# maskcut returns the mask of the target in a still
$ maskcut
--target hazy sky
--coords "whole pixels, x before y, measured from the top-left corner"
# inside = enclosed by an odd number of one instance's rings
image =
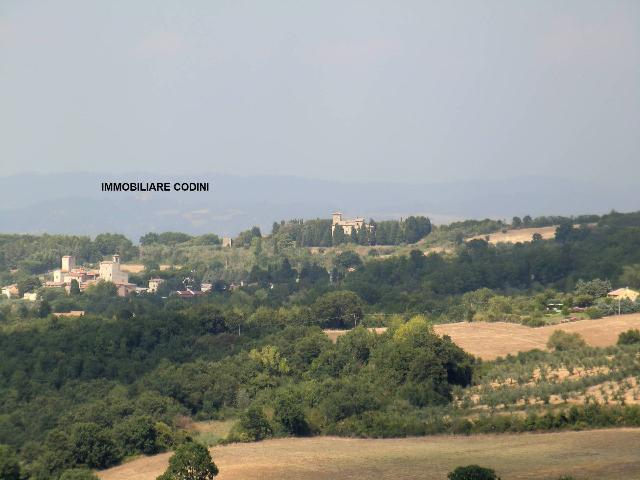
[[[0,0],[0,174],[80,170],[180,172],[218,172],[238,174],[284,174],[322,178],[426,182],[539,174],[636,183],[640,173],[640,1],[473,1],[326,1],[260,1],[58,0],[54,1]]]

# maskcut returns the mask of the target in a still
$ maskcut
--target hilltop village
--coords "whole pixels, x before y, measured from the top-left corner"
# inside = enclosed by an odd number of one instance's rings
[[[116,253],[112,255],[110,260],[99,261],[98,268],[93,268],[77,265],[75,256],[66,255],[61,258],[61,265],[58,269],[45,273],[43,277],[48,278],[41,287],[64,289],[67,294],[72,294],[75,288],[77,292],[83,292],[89,287],[95,285],[99,282],[109,282],[115,285],[117,297],[126,297],[132,294],[150,293],[154,294],[165,280],[161,278],[150,278],[147,287],[141,287],[129,281],[129,274],[122,265],[120,255]],[[2,296],[10,299],[19,298],[30,301],[36,301],[40,298],[36,292],[26,292],[20,297],[20,291],[16,283],[2,287],[1,292]],[[180,298],[196,297],[211,290],[213,284],[202,282],[197,290],[190,285],[181,290],[171,292]]]

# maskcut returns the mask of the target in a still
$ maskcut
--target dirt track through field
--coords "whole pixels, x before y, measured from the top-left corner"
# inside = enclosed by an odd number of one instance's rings
[[[576,432],[459,436],[443,436],[397,439],[354,439],[327,437],[270,440],[256,443],[234,444],[211,449],[214,460],[220,468],[219,480],[327,480],[403,479],[442,480],[456,466],[475,463],[495,469],[504,480],[529,479],[555,479],[562,475],[573,475],[578,479],[640,479],[640,458],[637,447],[640,443],[640,429],[612,429],[607,430]],[[100,480],[153,480],[165,470],[170,453],[151,457],[145,457],[99,473]]]

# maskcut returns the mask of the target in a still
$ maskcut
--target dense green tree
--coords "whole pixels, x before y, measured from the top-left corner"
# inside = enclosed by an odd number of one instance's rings
[[[312,308],[316,319],[324,326],[335,328],[341,328],[354,326],[362,320],[363,316],[363,306],[362,301],[355,292],[347,291],[334,291],[323,295],[316,300]]]
[[[155,427],[155,423],[151,417],[146,416],[137,416],[129,417],[118,425],[115,430],[115,436],[121,446],[122,445],[126,453],[131,455],[140,452],[146,454],[153,454],[159,451],[158,444],[158,433]]]
[[[28,292],[32,292],[41,286],[41,281],[36,277],[28,277],[18,281],[17,285],[19,293],[21,297]]]
[[[76,279],[72,279],[70,283],[70,295],[78,295],[81,293],[78,281]]]
[[[250,440],[255,441],[262,440],[271,436],[273,432],[270,424],[262,409],[258,406],[252,405],[240,416],[239,423],[240,428],[247,436]]]
[[[632,288],[640,288],[640,264],[635,264],[633,265],[627,265],[623,266],[623,270],[619,280],[620,285]]]
[[[582,336],[577,333],[568,333],[561,330],[556,330],[551,335],[547,343],[547,348],[559,351],[564,351],[580,349],[586,346],[586,343]]]
[[[52,313],[52,309],[51,306],[47,300],[41,300],[41,301],[38,307],[38,317],[43,318],[47,317],[48,315]]]
[[[627,331],[620,333],[617,343],[619,345],[625,345],[640,344],[640,330],[636,329],[631,329]]]
[[[447,475],[448,480],[500,480],[495,471],[489,468],[482,467],[477,465],[470,465],[458,467]]]
[[[343,229],[341,225],[336,225],[333,231],[333,235],[332,244],[335,245],[340,245],[346,242],[346,236]]]
[[[22,477],[20,462],[11,447],[7,445],[0,445],[0,480],[20,480]]]
[[[595,299],[599,298],[606,297],[608,293],[612,290],[612,286],[610,281],[606,280],[601,280],[597,278],[589,281],[583,281],[581,278],[577,283],[575,289],[575,293],[578,295],[586,295],[591,297]]]
[[[556,228],[555,235],[555,240],[561,243],[565,243],[570,240],[575,230],[573,226],[573,221],[564,221]]]
[[[169,465],[166,471],[156,479],[159,480],[211,480],[215,478],[219,472],[218,468],[213,461],[207,448],[200,444],[192,442],[188,442],[179,446],[169,460]]]
[[[362,265],[362,261],[360,257],[355,251],[348,250],[337,255],[333,261],[334,267],[343,268],[341,269],[357,268]]]
[[[71,449],[71,453],[76,464],[85,465],[91,468],[104,468],[112,465],[119,460],[120,456],[113,439],[105,430],[95,423],[86,422],[76,424],[72,427],[69,439],[69,444]]]
[[[104,233],[96,236],[94,243],[98,254],[104,257],[108,257],[116,253],[118,253],[121,257],[122,261],[127,261],[137,256],[139,252],[137,247],[134,246],[130,240],[123,235],[120,234]]]
[[[297,391],[287,388],[278,392],[274,399],[274,419],[278,424],[284,433],[292,435],[307,435],[309,432],[309,427],[306,420],[302,403],[302,397]]]

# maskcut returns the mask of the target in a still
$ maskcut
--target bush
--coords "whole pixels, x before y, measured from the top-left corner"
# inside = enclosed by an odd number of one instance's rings
[[[586,343],[582,337],[582,336],[576,333],[568,333],[561,330],[556,330],[551,335],[547,343],[547,348],[557,351],[561,351],[576,350],[585,347]]]
[[[470,465],[466,466],[458,467],[453,471],[448,474],[447,478],[450,480],[500,480],[495,471],[491,469],[478,466],[479,465]]]
[[[309,428],[305,418],[302,402],[302,397],[296,392],[290,389],[285,389],[278,394],[274,401],[274,418],[280,426],[284,433],[294,435],[307,435],[309,432]]]
[[[206,447],[196,443],[189,442],[182,445],[177,448],[174,455],[169,460],[169,465],[165,473],[158,477],[157,480],[180,480],[184,479],[203,480],[213,480],[219,471]]]
[[[126,454],[131,454],[142,453],[147,455],[157,453],[160,449],[158,445],[158,433],[151,417],[147,416],[127,418],[116,427],[115,434],[119,444],[123,446]]]
[[[76,469],[71,469],[67,470],[61,475],[60,480],[98,480],[98,478],[90,469],[84,469],[78,468]]]
[[[245,434],[250,441],[258,441],[270,437],[272,434],[272,429],[268,420],[260,407],[255,406],[251,406],[247,411],[242,414],[240,418],[239,425],[241,433]]]
[[[22,478],[20,465],[18,459],[12,449],[6,445],[0,445],[0,479],[5,480],[19,480]]]
[[[77,465],[85,465],[91,468],[105,468],[114,464],[121,458],[115,443],[108,432],[95,423],[78,423],[73,426],[70,437],[70,443],[73,459]]]
[[[590,307],[585,310],[586,315],[591,319],[597,319],[602,318],[603,315],[601,309],[597,307]]]
[[[640,343],[640,330],[636,329],[631,329],[627,331],[620,334],[617,343],[619,345],[627,345],[636,344]]]

